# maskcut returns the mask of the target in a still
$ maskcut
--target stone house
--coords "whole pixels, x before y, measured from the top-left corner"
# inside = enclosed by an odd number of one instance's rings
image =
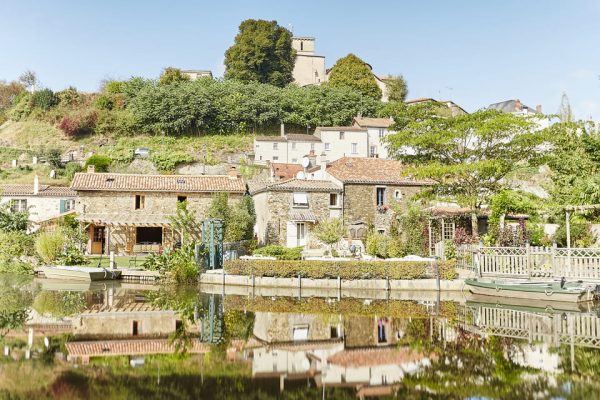
[[[343,198],[341,185],[329,181],[294,179],[271,182],[249,182],[249,190],[253,200],[257,219],[255,227],[255,231],[259,244],[279,244],[289,247],[306,246],[311,240],[311,231],[316,223],[330,218],[337,218],[341,216]]]
[[[392,119],[388,118],[378,118],[356,117],[353,120],[352,125],[367,130],[367,139],[368,157],[379,158],[388,158],[389,155],[385,139],[389,134],[393,134],[393,131],[389,131],[389,127],[394,123]]]
[[[406,209],[411,198],[425,186],[431,184],[426,181],[420,181],[407,177],[403,177],[403,165],[398,161],[375,158],[344,157],[327,165],[325,175],[343,188],[342,216],[344,224],[349,230],[348,234],[351,239],[364,239],[369,227],[382,234],[389,233],[396,216],[394,209]]]
[[[76,193],[68,187],[44,185],[39,183],[39,179],[36,175],[32,185],[24,184],[9,184],[2,187],[0,202],[4,204],[8,203],[11,211],[16,212],[25,211],[29,211],[29,220],[31,224],[28,231],[32,232],[35,231],[43,225],[74,211]]]
[[[315,54],[315,43],[316,41],[314,37],[292,37],[292,46],[296,51],[296,55],[293,73],[294,83],[299,86],[318,85],[326,80],[325,56],[320,56]]]
[[[94,173],[93,168],[86,173],[76,173],[71,188],[78,194],[75,207],[77,218],[88,233],[87,253],[100,254],[113,251],[117,254],[132,254],[158,252],[165,248],[171,248],[180,242],[179,234],[171,228],[169,217],[175,215],[178,202],[187,201],[189,209],[195,212],[197,219],[201,220],[210,206],[214,193],[223,192],[228,193],[230,202],[239,201],[246,192],[246,183],[234,172],[229,175],[151,175],[100,173]]]

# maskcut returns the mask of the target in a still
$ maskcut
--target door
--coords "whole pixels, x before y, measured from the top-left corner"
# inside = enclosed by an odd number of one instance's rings
[[[105,236],[105,226],[98,226],[92,225],[90,228],[91,244],[91,248],[90,250],[91,254],[101,254],[104,252]]]
[[[302,247],[306,245],[306,224],[303,222],[299,222],[297,223],[296,224],[296,240],[297,246],[301,246]]]

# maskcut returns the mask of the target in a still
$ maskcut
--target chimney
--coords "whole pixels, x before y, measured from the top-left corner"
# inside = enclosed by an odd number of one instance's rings
[[[537,105],[536,108],[536,112],[540,114],[542,114],[542,107],[541,105]]]
[[[308,158],[310,162],[310,166],[315,166],[317,158],[314,150],[311,150],[308,155]]]
[[[88,165],[87,169],[87,173],[95,173],[95,165]]]
[[[515,111],[522,111],[523,107],[521,102],[518,98],[516,101],[515,99]]]
[[[237,171],[235,167],[233,166],[231,167],[230,168],[228,174],[229,177],[233,179],[237,179],[239,176]]]
[[[323,152],[320,156],[320,161],[321,165],[320,166],[321,174],[321,178],[319,179],[325,179],[326,163],[326,154]]]
[[[33,194],[36,195],[39,193],[39,178],[37,174],[34,177],[33,190]]]
[[[280,135],[281,137],[285,137],[285,126],[283,122],[280,125]]]

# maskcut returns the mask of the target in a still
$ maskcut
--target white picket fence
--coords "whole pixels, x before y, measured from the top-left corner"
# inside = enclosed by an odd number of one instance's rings
[[[457,246],[457,256],[459,267],[472,269],[478,272],[481,276],[512,277],[543,277],[581,279],[600,279],[600,248],[566,248],[529,246],[517,247],[490,247],[475,245]]]

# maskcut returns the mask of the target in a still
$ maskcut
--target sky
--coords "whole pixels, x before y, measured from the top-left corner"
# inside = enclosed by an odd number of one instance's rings
[[[240,22],[247,18],[274,20],[297,35],[316,37],[316,53],[325,56],[328,69],[339,58],[353,52],[371,65],[377,74],[402,74],[408,82],[409,98],[430,97],[442,100],[452,100],[470,112],[500,101],[518,99],[530,107],[541,105],[545,113],[557,113],[563,91],[567,93],[576,118],[600,120],[600,0],[540,0],[495,2],[470,0],[437,1],[429,0],[411,1],[253,0],[219,1],[99,0],[95,1],[67,0],[0,0],[0,80],[14,80],[25,70],[35,70],[42,85],[58,91],[71,85],[82,91],[96,91],[103,79],[124,79],[134,76],[156,78],[164,67],[172,66],[184,69],[211,69],[216,76],[223,76],[223,53],[232,44]]]

